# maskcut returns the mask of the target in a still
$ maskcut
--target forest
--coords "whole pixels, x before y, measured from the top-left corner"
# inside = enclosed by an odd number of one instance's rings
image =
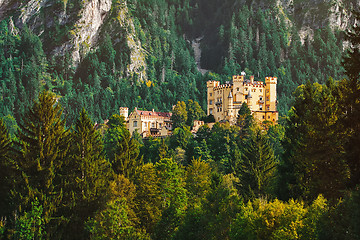
[[[116,29],[120,37],[114,38],[112,24],[118,18],[118,7],[124,1],[114,0],[98,46],[87,53],[76,67],[67,53],[61,57],[50,56],[49,49],[69,36],[74,26],[57,23],[39,36],[27,24],[20,28],[14,26],[10,17],[0,22],[0,239],[257,239],[360,239],[360,197],[360,78],[359,23],[345,33],[331,28],[328,24],[314,30],[313,37],[300,38],[298,24],[288,25],[287,14],[281,14],[274,1],[268,1],[266,6],[259,1],[248,1],[237,5],[235,0],[221,1],[140,0],[127,2],[138,40],[146,51],[146,81],[136,74],[125,74],[130,61],[131,49],[123,35],[126,29]],[[254,75],[260,80],[269,75],[278,76],[278,107],[281,117],[277,125],[255,122],[247,105],[243,104],[237,115],[237,124],[217,123],[211,128],[207,125],[202,126],[194,136],[191,132],[192,122],[200,118],[210,122],[212,116],[206,116],[206,80],[226,81],[241,71]],[[142,139],[138,133],[130,134],[123,117],[118,115],[121,106],[170,111],[173,105],[173,135],[166,138]],[[198,70],[190,40],[203,36],[201,42],[202,56],[201,67],[210,70],[203,76]],[[82,5],[80,0],[65,6],[58,0],[53,8],[64,8],[75,17]],[[349,43],[347,51],[341,50],[345,40]],[[354,11],[354,18],[360,23],[360,14]]]

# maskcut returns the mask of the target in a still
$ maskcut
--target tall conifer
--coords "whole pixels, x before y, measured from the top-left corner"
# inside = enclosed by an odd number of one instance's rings
[[[7,129],[2,119],[0,119],[0,216],[3,216],[8,214],[8,208],[9,204],[8,199],[9,201],[10,185],[11,175],[9,166],[10,154],[11,141],[10,140]]]
[[[46,226],[46,231],[50,236],[56,229],[51,227],[61,218],[56,218],[58,209],[60,207],[63,195],[61,169],[68,152],[69,144],[68,132],[65,128],[65,120],[62,119],[62,109],[54,96],[49,93],[44,91],[40,95],[37,101],[34,101],[33,105],[23,117],[17,136],[18,139],[16,151],[17,155],[14,159],[14,164],[19,173],[16,189],[14,193],[19,205],[19,211],[31,210],[31,202],[38,198],[43,207],[43,213]]]
[[[75,124],[75,129],[71,135],[72,139],[71,150],[69,161],[66,167],[66,190],[65,195],[68,197],[70,209],[66,213],[71,213],[68,226],[71,228],[66,230],[74,233],[71,237],[73,240],[75,235],[78,240],[84,238],[84,231],[74,231],[84,224],[84,222],[96,211],[106,204],[108,190],[112,172],[109,162],[105,160],[103,153],[103,144],[100,133],[95,129],[94,124],[89,117],[84,109],[80,113],[79,117]],[[85,229],[82,227],[79,229]]]

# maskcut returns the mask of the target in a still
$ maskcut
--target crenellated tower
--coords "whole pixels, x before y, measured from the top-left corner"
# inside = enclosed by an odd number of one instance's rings
[[[266,77],[265,80],[265,101],[266,111],[276,111],[277,93],[276,95],[277,79],[276,77]]]
[[[120,116],[123,116],[125,119],[126,122],[128,119],[128,113],[129,109],[126,107],[120,107],[119,112],[120,112]]]

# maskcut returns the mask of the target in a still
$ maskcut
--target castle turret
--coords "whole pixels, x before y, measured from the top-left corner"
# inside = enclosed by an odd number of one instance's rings
[[[244,80],[245,74],[246,73],[242,72],[242,75],[237,75],[233,76],[233,80],[232,78],[233,84],[233,101],[236,102],[242,102],[245,100],[244,97],[243,90],[244,92]]]
[[[126,122],[128,119],[128,110],[130,110],[126,107],[120,107],[120,116],[123,116],[125,119]]]
[[[227,120],[231,123],[233,121],[235,110],[233,104],[233,96],[231,91],[230,90],[228,97],[228,111],[227,116],[228,114],[228,118]]]
[[[266,77],[265,80],[265,85],[266,83],[265,90],[265,99],[266,111],[276,111],[276,102],[277,96],[276,92],[277,82],[277,78],[275,77]]]
[[[208,81],[207,84],[207,107],[207,115],[214,114],[215,104],[215,99],[214,88],[219,86],[220,84],[220,82],[218,81]]]

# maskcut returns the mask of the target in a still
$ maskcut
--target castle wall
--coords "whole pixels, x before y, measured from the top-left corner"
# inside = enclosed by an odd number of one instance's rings
[[[249,80],[245,80],[245,76],[237,76],[233,76],[233,83],[220,85],[220,82],[216,81],[207,81],[208,95],[208,104],[207,113],[214,115],[215,121],[227,121],[231,123],[235,123],[238,112],[244,102],[247,102],[250,109],[255,119],[260,122],[265,120],[275,122],[278,120],[278,113],[276,110],[276,91],[277,77],[267,77],[265,80],[265,84],[260,81],[255,81],[252,75]]]

